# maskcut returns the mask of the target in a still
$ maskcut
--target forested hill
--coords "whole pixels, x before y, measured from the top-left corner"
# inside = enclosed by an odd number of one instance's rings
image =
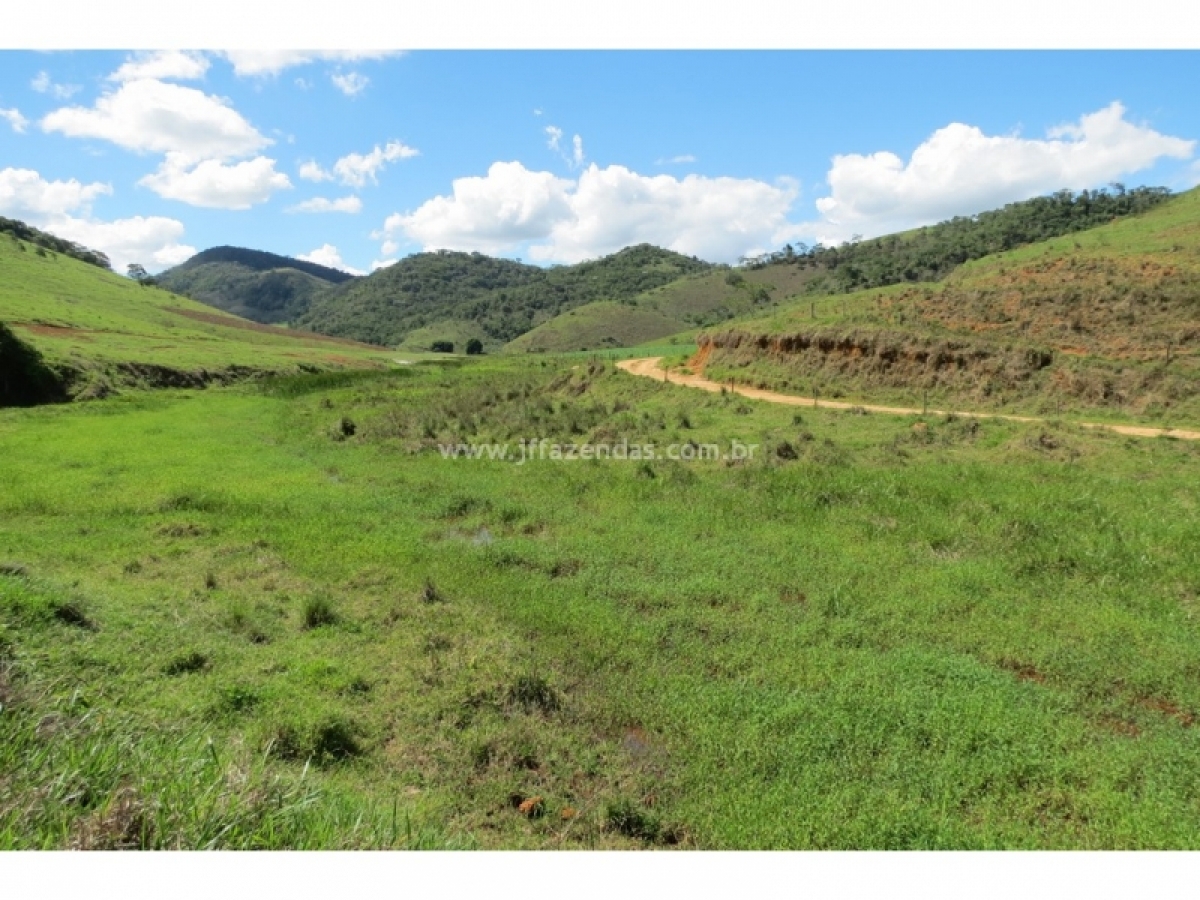
[[[232,263],[254,271],[267,271],[279,269],[293,269],[334,284],[341,284],[356,277],[346,272],[315,263],[262,251],[230,246],[219,246],[199,253],[180,265],[163,273],[160,278],[208,264]]]
[[[309,311],[298,323],[318,332],[386,345],[397,345],[411,332],[448,322],[475,327],[486,343],[502,344],[567,310],[598,300],[622,300],[688,275],[710,270],[712,264],[643,243],[595,261],[546,269],[509,260],[491,258],[481,254],[443,251],[417,254],[316,298]]]
[[[939,281],[964,262],[1071,233],[1087,230],[1152,209],[1173,196],[1166,187],[1141,187],[1129,190],[1116,183],[1111,190],[1073,192],[1068,189],[969,217],[957,217],[936,225],[869,240],[853,241],[837,247],[786,246],[783,250],[748,262],[752,268],[783,265],[815,270],[805,289],[806,294],[842,293],[900,283]]]
[[[270,324],[292,322],[307,311],[317,295],[355,278],[346,272],[309,262],[267,252],[228,246],[222,246],[203,251],[182,264],[159,275],[156,281],[167,289],[231,313],[262,323]]]

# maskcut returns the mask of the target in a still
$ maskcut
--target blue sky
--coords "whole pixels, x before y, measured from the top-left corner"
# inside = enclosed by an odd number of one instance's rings
[[[0,215],[20,218],[109,253],[118,267],[137,260],[153,272],[213,245],[234,244],[307,258],[361,272],[422,249],[449,247],[552,263],[595,257],[644,240],[709,259],[726,262],[791,241],[835,243],[976,212],[1063,187],[1098,187],[1114,180],[1182,189],[1200,183],[1200,108],[1193,91],[1200,78],[1200,53],[1189,51],[491,51],[186,53],[0,50]]]

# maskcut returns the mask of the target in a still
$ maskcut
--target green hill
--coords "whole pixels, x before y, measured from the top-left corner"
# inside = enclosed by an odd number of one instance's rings
[[[494,349],[566,311],[599,300],[621,301],[689,275],[710,271],[711,264],[648,245],[638,245],[595,261],[546,269],[509,260],[495,259],[480,254],[444,251],[418,254],[315,298],[311,309],[298,322],[318,332],[396,346],[421,329],[462,331],[471,322],[489,349]]]
[[[395,354],[377,347],[250,322],[154,286],[144,286],[99,267],[27,242],[11,233],[0,237],[0,319],[9,335],[0,340],[0,354],[13,364],[0,362],[0,373],[35,369],[53,373],[62,389],[76,395],[102,394],[121,384],[199,385],[242,377],[258,372],[286,372],[305,368],[384,367]],[[13,388],[4,392],[18,395],[14,375]]]
[[[802,289],[812,273],[795,267],[748,270],[719,267],[714,270],[681,278],[619,302],[599,301],[564,312],[515,339],[505,347],[510,352],[548,352],[631,347],[694,328],[712,326],[740,316],[773,308]]]
[[[925,398],[940,404],[970,404],[970,408],[1048,413],[1067,408],[1085,408],[1156,420],[1181,417],[1200,423],[1200,190],[1192,190],[1136,216],[968,262],[939,282],[889,287],[795,302],[769,316],[737,321],[699,336],[710,375],[800,393],[913,401]]]
[[[853,241],[834,247],[800,245],[750,261],[750,268],[797,268],[811,273],[804,291],[810,294],[842,293],[894,284],[936,281],[946,277],[963,263],[1056,237],[1092,229],[1127,216],[1140,215],[1171,199],[1171,191],[1161,187],[1141,187],[1130,190],[1116,183],[1111,191],[1059,191],[1053,194],[1011,204],[973,216],[962,216],[930,226],[864,241]]]
[[[203,251],[182,264],[159,275],[155,281],[167,289],[231,313],[262,323],[284,323],[294,321],[307,311],[318,294],[354,278],[351,274],[317,264],[265,252],[225,246]]]

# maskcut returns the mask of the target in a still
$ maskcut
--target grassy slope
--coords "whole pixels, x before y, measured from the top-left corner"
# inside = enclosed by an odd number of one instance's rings
[[[558,352],[635,346],[677,334],[690,328],[721,323],[733,317],[776,305],[795,293],[812,274],[795,268],[780,268],[739,272],[741,283],[734,285],[727,282],[727,270],[681,278],[633,297],[624,303],[596,302],[560,314],[510,342],[505,349],[511,352]]]
[[[410,341],[415,331],[425,335],[460,332],[466,327],[475,327],[489,349],[494,349],[567,310],[598,300],[623,300],[690,274],[711,269],[710,264],[648,245],[637,245],[600,259],[569,266],[542,268],[476,254],[441,252],[416,254],[321,296],[301,322],[321,332],[396,345]]]
[[[50,361],[85,370],[102,369],[117,363],[161,366],[184,371],[221,370],[234,366],[266,370],[288,370],[303,364],[322,367],[383,366],[393,354],[374,348],[258,325],[157,288],[141,287],[128,279],[60,255],[37,255],[36,248],[5,238],[0,240],[0,319],[11,325],[18,337],[35,347]]]
[[[636,846],[677,839],[701,847],[1197,847],[1200,756],[1196,555],[1200,447],[1001,422],[927,421],[781,409],[633,378],[579,360],[491,360],[461,369],[227,391],[130,397],[76,407],[0,412],[0,609],[0,779],[0,842],[5,845],[362,846]],[[747,441],[764,445],[751,464],[445,460],[433,441],[533,436],[569,441]],[[526,819],[512,803],[540,796],[545,816]],[[327,602],[333,623],[305,628],[305,614]],[[357,423],[354,436],[337,441],[343,416]]]
[[[1052,412],[1081,406],[1114,416],[1191,421],[1200,418],[1195,381],[1200,374],[1200,194],[1193,190],[1143,215],[966,264],[939,284],[891,287],[842,296],[804,299],[767,317],[732,322],[722,330],[753,337],[807,336],[844,344],[855,352],[814,354],[716,353],[711,364],[714,377],[735,377],[784,390],[810,392],[815,384],[825,393],[913,403],[928,388],[932,401],[976,404],[975,408]],[[1020,385],[967,369],[957,375],[925,368],[890,372],[873,355],[886,346],[905,353],[950,345],[999,358],[1031,349],[1050,352],[1055,362]]]

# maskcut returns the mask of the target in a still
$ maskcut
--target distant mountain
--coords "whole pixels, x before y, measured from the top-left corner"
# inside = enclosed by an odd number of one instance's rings
[[[465,329],[477,329],[488,349],[494,349],[566,311],[593,302],[626,300],[689,275],[709,272],[712,264],[643,243],[600,259],[569,266],[544,268],[478,254],[444,251],[416,254],[381,270],[314,297],[309,311],[298,319],[300,325],[322,333],[392,346],[406,342],[411,334],[465,333]]]
[[[314,263],[266,252],[228,246],[222,246],[203,251],[182,264],[159,275],[156,281],[167,289],[223,310],[258,322],[270,324],[294,321],[305,313],[318,295],[355,278],[348,273]]]

